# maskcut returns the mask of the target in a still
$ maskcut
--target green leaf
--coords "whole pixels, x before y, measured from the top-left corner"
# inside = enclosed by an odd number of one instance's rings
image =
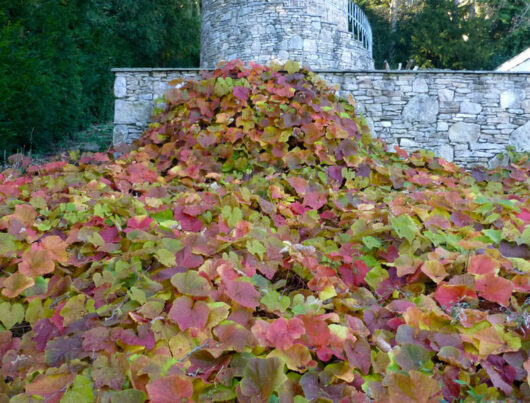
[[[516,241],[518,245],[525,244],[530,246],[530,225],[528,226],[527,226],[521,235]]]
[[[248,240],[246,246],[248,251],[256,256],[258,256],[262,261],[264,258],[264,254],[265,254],[267,250],[264,245],[260,242],[256,240]]]
[[[390,277],[387,271],[380,266],[377,266],[373,268],[366,274],[365,280],[368,285],[373,289],[376,290],[380,283],[386,279]]]
[[[17,252],[16,251],[15,240],[13,236],[9,234],[4,233],[0,233],[0,255],[8,256],[7,255]]]
[[[77,375],[70,389],[65,393],[60,402],[63,403],[90,403],[95,401],[91,381],[86,377],[82,375]]]
[[[207,280],[203,277],[195,270],[189,270],[184,273],[178,273],[173,276],[170,281],[181,293],[192,296],[199,297],[204,297],[209,295],[210,291],[210,287]]]
[[[168,267],[174,267],[176,264],[176,259],[175,254],[165,249],[160,249],[155,252],[156,259],[165,266]]]
[[[137,302],[142,305],[146,303],[147,302],[147,298],[145,293],[143,290],[136,287],[131,287],[131,288],[128,292],[128,294],[131,299],[132,300]]]
[[[181,240],[170,238],[163,238],[161,242],[163,248],[175,254],[184,248],[183,244]]]
[[[215,84],[214,94],[219,97],[221,97],[229,94],[232,93],[233,86],[233,82],[231,78],[227,77],[226,79],[222,77],[218,77]]]
[[[232,208],[232,207],[227,205],[223,207],[221,214],[222,218],[227,222],[230,227],[235,227],[243,218],[243,214],[242,210],[237,207]]]
[[[407,215],[403,214],[397,217],[391,217],[391,223],[393,228],[398,235],[398,236],[402,238],[407,238],[408,242],[412,244],[419,230],[416,224],[412,218]]]
[[[23,323],[25,316],[25,311],[23,306],[19,303],[11,304],[9,302],[5,302],[0,304],[0,322],[7,328],[5,329],[10,329],[18,323]]]
[[[277,396],[276,395],[272,395],[269,400],[269,403],[279,403],[279,400]]]
[[[370,250],[377,248],[380,248],[382,245],[381,241],[378,239],[374,237],[370,236],[365,236],[367,237],[363,237],[362,240],[363,244]]]
[[[276,291],[270,291],[259,301],[266,306],[269,311],[277,311],[284,312],[290,307],[291,301],[288,296],[283,296]]]
[[[490,229],[486,230],[481,231],[490,239],[490,240],[496,244],[500,243],[503,238],[502,233],[502,231]]]
[[[152,218],[159,223],[166,221],[170,221],[174,220],[174,216],[172,211],[171,209],[167,209],[153,214],[152,213],[151,218]]]
[[[296,73],[300,71],[300,64],[297,62],[289,60],[289,61],[286,62],[285,67],[286,71],[290,74],[292,74]]]
[[[146,396],[144,392],[139,390],[129,389],[124,391],[113,392],[111,396],[111,403],[144,403],[146,400]]]

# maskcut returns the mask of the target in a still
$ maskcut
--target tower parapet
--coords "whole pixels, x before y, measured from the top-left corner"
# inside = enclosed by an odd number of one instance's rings
[[[288,60],[296,60],[314,69],[373,70],[372,45],[372,33],[368,20],[360,8],[351,0],[202,0],[201,68],[213,68],[221,61],[226,61],[238,58],[246,62],[254,61],[258,63],[267,64],[273,60],[284,62]]]

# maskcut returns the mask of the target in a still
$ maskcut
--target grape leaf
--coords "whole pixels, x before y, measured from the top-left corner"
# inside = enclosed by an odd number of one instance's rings
[[[419,230],[417,225],[411,217],[407,215],[401,215],[397,217],[392,217],[390,218],[392,226],[400,238],[404,238],[408,240],[409,244],[413,242]]]
[[[263,359],[259,358],[251,358],[248,363],[243,373],[243,378],[240,385],[242,394],[248,397],[253,397],[253,402],[260,403],[267,403],[273,392],[279,388],[287,379],[284,373],[284,362],[277,357]]]

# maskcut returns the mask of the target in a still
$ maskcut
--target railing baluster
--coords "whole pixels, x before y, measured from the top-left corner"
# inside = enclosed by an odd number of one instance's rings
[[[348,0],[348,28],[352,35],[352,38],[361,44],[365,49],[369,50],[371,57],[372,55],[372,46],[373,42],[372,33],[371,27],[368,19],[360,7],[352,0]]]

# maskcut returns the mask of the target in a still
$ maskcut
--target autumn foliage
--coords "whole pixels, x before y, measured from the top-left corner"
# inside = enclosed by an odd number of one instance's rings
[[[165,103],[148,131],[131,147],[120,147],[108,154],[92,154],[0,173],[0,402],[156,402],[380,402],[529,401],[530,265],[530,162],[523,157],[507,169],[466,171],[429,153],[387,152],[384,144],[371,138],[363,120],[355,115],[353,100],[343,101],[316,75],[295,65],[246,68],[234,61],[194,82],[187,82],[166,94]]]

